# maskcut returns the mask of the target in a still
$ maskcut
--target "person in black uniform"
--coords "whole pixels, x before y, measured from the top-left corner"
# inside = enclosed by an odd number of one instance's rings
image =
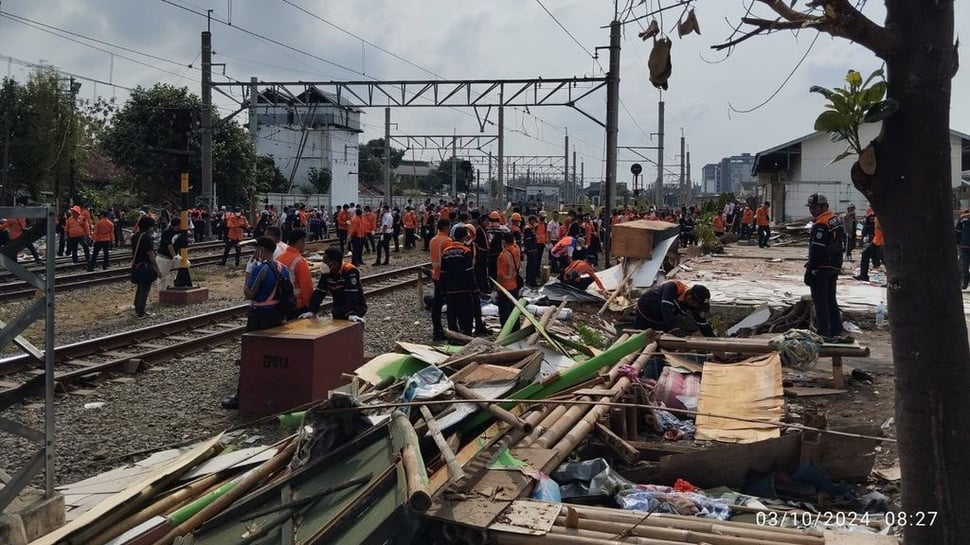
[[[653,329],[671,333],[680,336],[686,335],[688,330],[692,329],[689,317],[703,336],[710,337],[717,336],[707,319],[710,305],[710,291],[704,285],[696,284],[689,288],[682,281],[674,280],[666,282],[647,291],[638,299],[633,328],[638,329]]]
[[[474,272],[473,253],[463,241],[467,236],[467,230],[463,224],[454,229],[454,240],[450,241],[442,248],[441,257],[441,280],[447,306],[448,328],[453,331],[459,331],[466,335],[471,335],[474,314],[473,297],[477,289]]]
[[[526,260],[526,265],[525,284],[532,287],[538,286],[539,270],[539,264],[538,257],[541,253],[537,242],[535,228],[537,221],[536,216],[529,216],[528,221],[522,232],[523,250]]]
[[[959,260],[962,279],[962,289],[965,290],[970,286],[970,209],[963,209],[955,228],[957,244],[959,251]]]
[[[352,264],[343,262],[343,256],[340,248],[330,247],[324,253],[323,263],[328,267],[329,271],[323,274],[311,297],[308,312],[301,314],[299,318],[309,318],[317,314],[328,292],[333,298],[332,313],[333,319],[341,319],[355,321],[363,323],[367,307],[360,281],[359,270]]]
[[[849,339],[843,336],[843,325],[836,297],[837,279],[843,263],[845,235],[841,219],[829,209],[827,198],[823,195],[815,193],[810,196],[806,205],[814,219],[810,232],[810,243],[804,281],[810,288],[815,311],[817,332],[828,342],[844,342]]]

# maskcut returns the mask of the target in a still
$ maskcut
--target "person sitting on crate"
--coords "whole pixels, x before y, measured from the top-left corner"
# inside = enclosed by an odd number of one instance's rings
[[[329,268],[321,277],[311,297],[309,305],[309,311],[301,314],[299,318],[313,318],[319,311],[322,303],[328,292],[332,296],[333,300],[331,315],[335,319],[342,319],[364,323],[367,307],[360,281],[360,272],[353,264],[343,262],[343,255],[339,247],[330,247],[324,253],[323,264]]]

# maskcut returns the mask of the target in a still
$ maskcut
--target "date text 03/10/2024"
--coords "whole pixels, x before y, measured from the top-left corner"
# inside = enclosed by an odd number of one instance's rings
[[[889,526],[932,526],[939,512],[933,511],[923,511],[912,513],[890,511],[871,515],[867,512],[860,513],[852,512],[826,511],[816,513],[806,512],[793,513],[772,511],[773,512],[759,512],[756,516],[756,523],[763,526],[780,527],[796,526],[803,527],[818,527],[827,528],[861,526],[868,526],[870,522],[882,521]]]

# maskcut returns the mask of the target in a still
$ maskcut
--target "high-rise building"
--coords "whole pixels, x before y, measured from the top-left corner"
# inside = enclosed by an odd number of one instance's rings
[[[702,192],[706,194],[713,194],[718,193],[719,179],[719,171],[720,165],[717,163],[708,163],[702,169],[702,174],[703,178],[702,183]]]
[[[742,184],[752,184],[756,179],[750,175],[754,164],[755,157],[749,153],[743,153],[740,155],[722,158],[719,164],[717,188],[716,193],[730,193],[741,194],[745,188]]]

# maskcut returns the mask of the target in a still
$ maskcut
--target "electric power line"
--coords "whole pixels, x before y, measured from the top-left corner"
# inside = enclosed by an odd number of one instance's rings
[[[592,58],[596,59],[596,56],[585,47],[555,16],[542,2],[541,0],[535,0],[540,6],[571,39],[587,54]]]

